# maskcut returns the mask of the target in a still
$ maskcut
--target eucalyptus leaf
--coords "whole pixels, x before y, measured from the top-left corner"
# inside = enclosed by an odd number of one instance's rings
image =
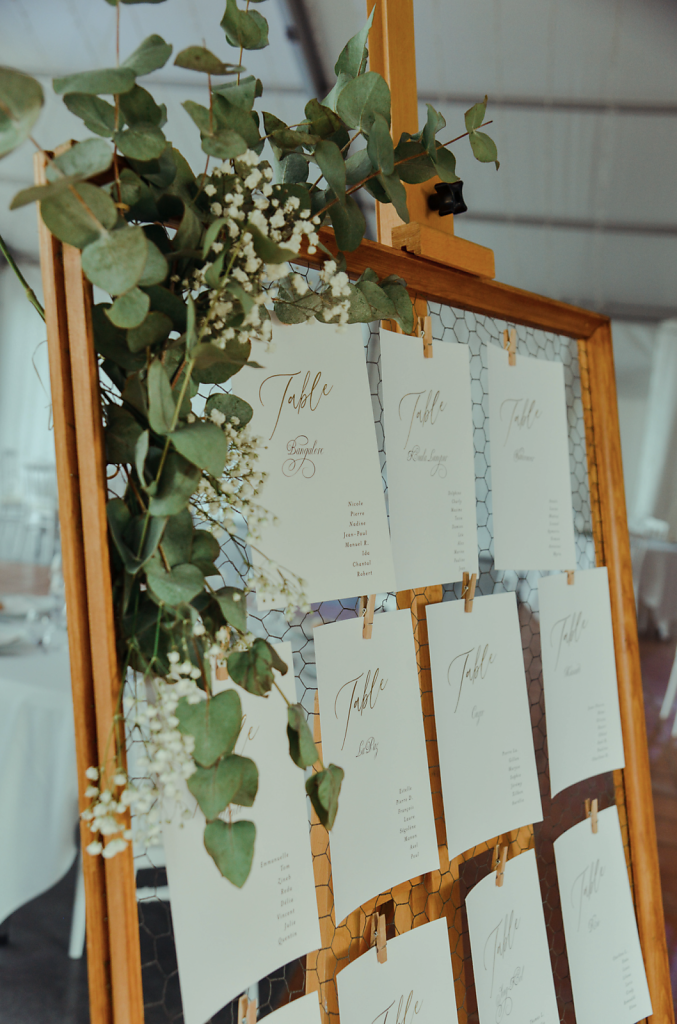
[[[236,340],[232,340],[227,343],[225,350],[209,343],[202,343],[197,345],[195,363],[192,375],[194,380],[199,383],[223,383],[240,370],[248,360],[251,349],[251,342],[240,343]]]
[[[140,286],[149,286],[161,284],[166,278],[169,271],[167,262],[165,258],[154,243],[149,240],[147,247],[147,253],[146,262],[144,266],[143,272],[138,282]]]
[[[120,328],[132,328],[138,326],[144,319],[150,307],[150,297],[135,287],[117,298],[106,314],[114,325]]]
[[[147,584],[153,596],[162,604],[173,606],[188,603],[204,589],[204,576],[195,564],[189,563],[176,565],[168,572],[156,563],[153,567],[152,573],[149,565],[147,576]]]
[[[192,546],[193,526],[191,513],[187,508],[178,514],[168,517],[162,539],[163,552],[170,566],[190,562],[192,554]]]
[[[228,624],[244,635],[247,630],[247,612],[244,591],[233,587],[225,586],[216,591],[215,596],[222,613]]]
[[[130,128],[115,132],[113,138],[120,151],[126,156],[135,160],[146,161],[157,159],[163,152],[166,146],[166,138],[159,127],[149,125],[142,128]]]
[[[336,82],[323,101],[323,105],[336,112],[339,98],[343,90],[347,84],[353,81],[353,77],[345,72],[341,72],[338,77]]]
[[[176,714],[179,720],[178,730],[185,735],[191,735],[195,738],[194,759],[201,767],[210,767],[223,755],[231,754],[241,730],[242,718],[242,709],[240,697],[236,690],[229,689],[196,704],[189,704],[186,697],[181,698],[176,710]]]
[[[149,295],[151,310],[163,313],[171,319],[174,329],[181,334],[186,328],[186,305],[180,297],[164,287],[154,285],[152,286],[142,286],[143,290]]]
[[[74,92],[93,95],[106,94],[122,94],[133,88],[135,83],[135,73],[132,67],[123,67],[104,69],[77,73],[53,79],[53,89],[58,94],[66,94]]]
[[[382,114],[376,113],[370,130],[367,148],[367,152],[374,170],[378,170],[387,175],[392,174],[394,169],[394,148],[388,124]]]
[[[63,97],[63,101],[66,106],[73,114],[81,119],[89,130],[101,136],[111,137],[115,129],[115,109],[111,104],[97,96],[83,93],[69,93]]]
[[[224,75],[239,74],[243,69],[241,65],[224,63],[209,50],[201,46],[189,46],[178,53],[173,64],[179,67],[218,76]]]
[[[306,782],[306,791],[320,822],[330,831],[333,826],[338,809],[338,803],[341,786],[344,776],[343,770],[334,764],[330,764],[329,767],[311,776]]]
[[[178,229],[174,239],[174,245],[177,250],[187,249],[188,250],[197,249],[202,232],[202,225],[199,218],[188,203],[184,203],[184,212]]]
[[[398,175],[395,173],[388,175],[382,173],[378,175],[378,181],[384,189],[393,204],[400,219],[407,223],[409,222],[409,215],[407,205],[406,191]]]
[[[298,153],[291,153],[279,161],[280,173],[280,179],[282,183],[298,183],[307,181],[309,172],[307,160]]]
[[[287,262],[294,259],[297,255],[292,250],[284,248],[267,236],[262,233],[258,228],[251,224],[247,224],[247,229],[251,234],[254,247],[257,254],[264,262],[274,264],[279,264]]]
[[[228,445],[223,431],[214,423],[198,421],[175,430],[171,435],[172,444],[184,457],[194,464],[205,470],[213,476],[219,478],[223,471],[227,455]]]
[[[227,128],[216,130],[213,134],[205,134],[202,138],[202,149],[206,153],[224,160],[234,158],[243,154],[247,149],[247,143],[238,132]]]
[[[139,85],[135,85],[133,89],[119,97],[120,108],[125,119],[130,128],[151,126],[161,127],[166,121],[166,108],[157,104],[151,94]]]
[[[205,415],[209,417],[213,409],[221,412],[235,429],[240,429],[250,422],[253,415],[253,409],[247,402],[238,396],[233,394],[216,393],[209,397],[205,405]],[[237,418],[237,423],[232,422]]]
[[[142,432],[142,428],[132,414],[122,406],[111,404],[106,407],[106,416],[105,439],[107,463],[116,465],[123,464],[133,465],[135,460],[135,450],[137,442]]]
[[[363,149],[357,151],[349,156],[346,161],[346,184],[348,188],[353,186],[360,182],[373,172],[372,162],[367,149]]]
[[[360,31],[350,39],[341,52],[338,58],[334,69],[337,76],[343,73],[355,78],[365,70],[368,55],[367,46],[368,35],[372,25],[376,8],[374,6],[366,23]]]
[[[148,561],[158,546],[164,527],[164,520],[151,521],[145,533],[143,548],[140,555],[137,554],[137,545],[133,549],[127,544],[126,536],[134,522],[129,510],[121,498],[114,498],[107,502],[106,509],[108,525],[113,541],[127,572],[133,575]]]
[[[337,245],[342,252],[354,251],[360,245],[366,230],[366,223],[362,212],[352,195],[347,195],[345,204],[336,203],[328,209],[335,233]]]
[[[8,154],[28,138],[44,103],[44,96],[42,88],[37,80],[17,70],[0,66],[0,158]]]
[[[233,681],[254,695],[263,696],[271,690],[274,680],[273,669],[284,675],[288,671],[287,666],[274,649],[267,641],[257,637],[248,651],[230,653],[227,660],[228,672]]]
[[[168,516],[177,514],[185,508],[191,495],[197,488],[201,475],[199,468],[195,466],[176,452],[170,451],[165,461],[156,494],[150,498],[149,509],[152,516]]]
[[[338,114],[349,127],[368,133],[371,128],[376,113],[381,114],[390,127],[390,90],[382,76],[375,72],[366,72],[345,85],[338,98],[337,107]]]
[[[247,50],[261,49],[268,45],[268,24],[265,18],[255,11],[247,12],[239,9],[235,0],[227,0],[226,9],[221,24],[230,45]]]
[[[190,561],[199,567],[205,576],[210,575],[214,575],[214,564],[220,553],[220,547],[219,543],[213,535],[207,530],[196,530],[193,535],[192,553]]]
[[[485,95],[484,101],[474,105],[464,113],[465,121],[466,131],[470,133],[477,129],[483,123],[486,111],[487,99],[489,98]]]
[[[150,34],[123,63],[122,67],[131,69],[135,75],[143,76],[161,68],[165,65],[171,54],[173,48],[171,44],[166,43],[162,37],[156,34]],[[163,2],[163,0],[144,0],[144,2]],[[123,2],[130,2],[130,0],[123,0]]]
[[[414,312],[411,300],[403,280],[394,276],[381,282],[381,288],[393,305],[395,309],[394,319],[398,322],[405,334],[412,334],[414,327]]]
[[[94,284],[115,296],[127,291],[138,283],[142,275],[148,254],[148,244],[143,230],[137,226],[118,229],[101,237],[84,248],[82,256],[82,265],[85,275]]]
[[[435,176],[436,172],[435,164],[431,160],[427,150],[421,143],[410,139],[403,136],[395,151],[396,171],[402,181],[413,184],[422,183]]]
[[[54,159],[46,168],[46,178],[51,182],[60,180],[65,175],[73,180],[83,180],[99,174],[107,170],[112,162],[113,153],[109,144],[101,138],[97,138],[76,143]]]
[[[328,107],[321,104],[315,97],[306,104],[304,113],[309,123],[311,134],[319,136],[323,138],[332,135],[341,129],[345,127],[340,117],[332,110]],[[266,126],[267,133],[271,130]]]
[[[242,888],[249,875],[253,859],[256,834],[256,828],[253,822],[241,820],[228,824],[219,819],[206,824],[204,835],[205,848],[212,858],[222,875],[238,888]]]
[[[315,147],[313,154],[326,181],[342,205],[346,204],[346,171],[344,159],[339,148],[335,143],[328,140],[322,140]]]
[[[172,320],[165,314],[157,311],[150,311],[140,325],[127,331],[127,344],[131,352],[139,352],[166,339],[173,328]]]
[[[118,216],[116,207],[108,194],[93,184],[82,182],[50,199],[43,201],[40,208],[42,219],[51,232],[63,242],[82,249],[99,239],[103,230],[111,230],[116,224]]]
[[[253,805],[258,787],[258,772],[253,760],[234,754],[222,758],[211,768],[199,768],[188,780],[188,788],[196,799],[207,821],[213,820],[232,803],[247,806]]]
[[[454,182],[459,180],[456,170],[456,160],[453,153],[446,148],[442,148],[437,150],[434,161],[434,165],[438,175],[443,182]]]
[[[319,754],[307,722],[305,711],[299,703],[288,706],[288,723],[287,728],[290,756],[296,765],[303,769],[310,767],[318,760]]]
[[[435,160],[435,155],[437,146],[436,137],[437,132],[446,126],[446,119],[428,103],[427,105],[427,117],[426,124],[423,130],[421,138],[422,145],[426,148],[431,158]]]
[[[146,482],[145,465],[149,450],[150,444],[150,431],[144,430],[139,435],[135,446],[133,463],[136,469],[138,477],[142,487],[147,491],[156,491],[156,481]]]
[[[500,163],[497,156],[497,148],[495,143],[489,136],[482,132],[478,131],[472,131],[469,136],[469,141],[474,155],[477,160],[481,162],[495,162],[496,168],[498,170]]]
[[[150,363],[147,380],[149,408],[149,423],[152,430],[161,435],[167,434],[171,431],[176,408],[170,382],[165,367],[160,359],[156,358]]]
[[[104,358],[123,368],[128,371],[136,371],[145,365],[145,356],[131,353],[127,347],[125,332],[115,327],[106,315],[106,310],[110,308],[109,304],[98,304],[92,308],[92,316],[95,351]]]
[[[395,314],[395,307],[387,295],[376,283],[368,281],[360,281],[356,286],[370,306],[370,320],[392,319]]]

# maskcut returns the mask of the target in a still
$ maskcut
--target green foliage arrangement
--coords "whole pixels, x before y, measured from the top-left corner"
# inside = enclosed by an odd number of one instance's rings
[[[259,772],[251,760],[233,753],[243,722],[238,690],[215,687],[215,665],[249,693],[267,697],[287,668],[271,645],[247,631],[246,590],[225,585],[219,569],[220,537],[239,545],[252,589],[277,593],[291,609],[303,602],[302,585],[271,564],[255,576],[238,526],[245,520],[251,546],[268,514],[258,501],[265,479],[255,468],[260,441],[252,432],[252,408],[230,391],[228,381],[251,364],[252,344],[264,353],[272,335],[270,309],[286,324],[315,319],[332,324],[390,318],[411,334],[415,320],[404,280],[369,271],[350,283],[341,254],[359,247],[366,224],[354,194],[363,188],[379,203],[392,203],[401,219],[408,222],[405,183],[457,180],[455,157],[438,138],[446,120],[430,105],[423,130],[391,139],[390,87],[368,64],[367,40],[372,18],[343,48],[335,67],[337,82],[325,99],[310,98],[301,121],[291,126],[255,107],[263,86],[241,66],[243,52],[268,46],[268,25],[261,13],[228,0],[220,28],[239,57],[231,64],[201,45],[188,46],[175,57],[174,65],[205,74],[205,105],[187,101],[182,105],[199,132],[207,166],[197,175],[167,137],[167,112],[138,81],[167,64],[173,47],[154,34],[117,66],[59,77],[52,86],[92,135],[47,161],[47,183],[21,191],[11,208],[39,201],[43,221],[58,239],[80,249],[86,278],[111,297],[93,309],[94,341],[101,366],[102,411],[110,476],[124,481],[108,504],[117,642],[123,682],[132,668],[137,688],[128,686],[120,710],[129,732],[144,741],[146,780],[130,782],[121,747],[88,771],[90,806],[83,814],[95,836],[88,851],[110,857],[129,844],[128,807],[147,842],[153,842],[170,807],[180,807],[184,780],[206,816],[205,846],[226,879],[241,887],[250,873],[256,826],[227,814],[229,806],[250,807],[256,798]],[[321,763],[301,705],[288,704],[289,755],[301,769],[315,768],[305,787],[321,822],[330,829],[336,816],[343,771]],[[0,157],[29,138],[44,101],[40,83],[19,71],[0,67]],[[495,143],[482,132],[487,98],[466,113],[466,132],[475,158],[498,165]],[[290,267],[304,245],[327,256],[313,287]],[[340,254],[337,260],[319,241],[318,230],[331,225]]]

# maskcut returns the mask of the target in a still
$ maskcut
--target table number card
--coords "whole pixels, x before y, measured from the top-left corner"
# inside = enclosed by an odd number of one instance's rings
[[[496,873],[492,872],[475,886],[465,898],[480,1024],[500,1024],[508,1018],[523,1024],[560,1024],[553,979],[535,855],[532,849],[506,862],[503,886],[496,886]],[[611,1021],[613,1017],[605,1015],[602,1019]]]
[[[542,577],[539,581],[540,624],[551,792],[553,796],[572,784],[596,775],[624,767],[624,754],[619,705],[607,568],[602,567],[574,573],[574,585],[568,585],[566,573]]]
[[[254,408],[253,428],[264,444],[258,464],[268,475],[262,493],[262,505],[275,513],[276,521],[263,528],[258,546],[267,557],[306,581],[305,595],[312,603],[395,589],[395,581],[361,326],[354,324],[343,329],[316,324],[274,327],[275,351],[259,356],[263,369],[247,368],[236,379],[236,392]],[[258,608],[274,607],[275,602],[257,594]],[[256,550],[253,554],[255,564],[262,564]]]
[[[341,970],[337,977],[340,1017],[348,1024],[454,1024],[458,1021],[446,918],[442,918],[415,928],[387,942],[387,961],[379,964],[374,947]]]
[[[318,992],[312,992],[302,998],[294,1000],[266,1017],[267,1024],[322,1024]]]
[[[474,598],[472,613],[466,613],[461,600],[426,606],[442,793],[444,801],[449,858],[453,858],[481,842],[520,827],[543,819],[515,596],[514,592]]]
[[[582,821],[555,840],[554,850],[577,1024],[598,1024],[609,1021],[615,1024],[633,1024],[651,1015],[652,1010],[630,890],[617,808],[613,806],[598,813],[598,832],[593,834],[590,819]]]
[[[573,569],[576,563],[569,462],[566,404],[562,363],[517,356],[515,367],[509,366],[508,353],[491,343],[488,347],[491,479],[493,496],[494,561],[496,569]]]
[[[435,343],[433,358],[424,358],[421,340],[381,329],[381,352],[391,541],[398,590],[461,580],[464,572],[478,572],[473,436],[468,347],[460,344]],[[423,513],[426,527],[421,528]]]
[[[363,639],[361,618],[350,618],[314,629],[323,757],[324,762],[340,765],[345,772],[336,820],[330,836],[336,924],[364,902],[399,883],[440,867],[410,613],[408,609],[375,615],[371,640]]]
[[[176,821],[164,826],[164,843],[185,1024],[203,1024],[247,987],[287,962],[320,947],[320,933],[309,837],[303,772],[294,765],[288,753],[286,704],[275,690],[267,700],[237,688],[245,720],[236,753],[253,758],[259,770],[259,788],[253,808],[232,808],[232,818],[240,814],[257,825],[253,869],[241,890],[222,877],[205,848],[203,840],[204,818],[199,810],[185,826]],[[286,676],[277,676],[277,681],[289,700],[296,701],[291,645],[285,642],[275,647],[290,669]]]

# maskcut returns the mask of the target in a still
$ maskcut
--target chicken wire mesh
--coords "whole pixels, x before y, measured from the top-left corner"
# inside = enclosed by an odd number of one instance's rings
[[[538,613],[538,572],[496,571],[493,566],[491,460],[488,424],[487,345],[501,345],[505,326],[516,326],[519,354],[563,363],[565,381],[572,497],[578,569],[590,568],[603,561],[597,519],[595,452],[589,420],[586,446],[587,378],[583,350],[571,339],[431,302],[433,344],[460,343],[469,347],[479,556],[477,594],[516,593],[544,821],[501,837],[492,838],[450,862],[447,856],[424,611],[425,603],[461,598],[461,583],[377,596],[377,613],[411,606],[440,856],[440,870],[412,880],[381,894],[342,922],[334,922],[329,843],[326,831],[314,819],[311,834],[322,943],[322,949],[284,966],[248,991],[257,998],[259,1019],[308,991],[319,990],[325,1024],[338,1022],[336,974],[369,947],[369,919],[376,905],[386,914],[388,938],[443,915],[447,919],[460,1024],[478,1020],[464,903],[467,892],[494,868],[497,840],[509,843],[509,857],[535,847],[560,1018],[566,1024],[575,1021],[553,851],[553,840],[583,817],[585,798],[598,797],[600,809],[617,802],[629,861],[622,772],[607,773],[568,788],[551,800],[550,793]],[[146,1024],[179,1024],[183,1020],[171,918],[171,906],[162,850],[136,851],[137,885]],[[297,696],[318,730],[313,626],[360,614],[359,597],[322,603],[288,622],[280,612],[259,613],[250,598],[249,629],[273,642],[289,641],[293,648]],[[365,349],[386,500],[387,484],[378,323],[365,330]],[[224,582],[241,586],[243,561],[241,547],[233,541],[224,552]],[[236,1024],[236,1000],[211,1018],[212,1024]],[[421,527],[425,528],[425,509],[421,507]]]

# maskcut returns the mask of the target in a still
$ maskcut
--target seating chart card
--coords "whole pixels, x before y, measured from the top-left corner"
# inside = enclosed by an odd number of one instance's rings
[[[196,814],[185,826],[176,821],[164,826],[164,844],[185,1024],[204,1024],[220,1009],[250,985],[282,965],[313,950],[321,944],[308,828],[304,775],[288,756],[287,709],[282,697],[274,691],[267,700],[238,689],[245,721],[235,752],[253,759],[259,770],[259,788],[253,808],[232,808],[232,819],[239,815],[254,822],[257,830],[253,866],[248,880],[240,890],[221,876],[203,843],[204,818],[195,804]],[[289,700],[296,701],[291,645],[285,642],[275,647],[291,671],[276,678]]]
[[[387,942],[387,961],[379,964],[375,947],[371,949],[346,966],[337,976],[340,1019],[350,1024],[361,1022],[373,1024],[457,1024],[457,1013],[446,919],[442,918],[415,928]]]
[[[336,923],[374,896],[406,880],[440,867],[410,613],[409,609],[374,615],[372,639],[363,639],[361,618],[346,619],[314,629],[323,758],[325,764],[334,762],[345,770],[337,818],[330,834],[330,840]]]
[[[464,572],[478,572],[473,433],[468,347],[460,344],[436,343],[433,358],[424,358],[421,340],[381,329],[381,350],[390,526],[397,590],[461,581]],[[424,511],[425,529],[420,528]]]
[[[312,992],[299,999],[294,1000],[266,1017],[267,1024],[322,1024],[318,992]]]
[[[582,821],[555,840],[554,849],[577,1024],[597,1024],[608,1021],[617,1024],[633,1024],[651,1015],[652,1010],[630,889],[617,808],[613,806],[598,813],[598,832],[593,834],[590,819]]]
[[[567,416],[562,363],[517,356],[515,367],[509,366],[508,353],[491,343],[488,347],[491,481],[493,496],[494,562],[497,569],[574,569],[576,564],[569,462]]]
[[[500,1024],[508,1019],[525,1024],[560,1024],[554,986],[535,853],[532,849],[506,862],[503,886],[496,886],[496,873],[492,872],[475,886],[466,898],[466,903],[472,960],[480,1024]],[[604,1015],[603,1020],[612,1020],[611,1015]]]
[[[465,613],[463,600],[451,601],[426,606],[442,793],[445,810],[448,850],[450,859],[495,836],[543,819],[541,805],[515,593],[507,593],[475,598],[472,613]]]
[[[607,569],[603,567],[574,573],[574,585],[568,585],[566,573],[542,577],[539,581],[540,626],[551,792],[553,796],[572,784],[596,775],[624,767],[624,758]]]
[[[391,591],[396,587],[361,326],[352,324],[339,333],[334,326],[315,324],[274,326],[275,351],[258,356],[263,369],[247,368],[236,378],[236,391],[254,410],[253,426],[265,445],[257,465],[269,475],[262,490],[261,504],[275,514],[275,522],[263,527],[258,548],[269,559],[306,581],[305,593],[310,602],[346,598],[361,594]],[[275,600],[259,592],[257,602],[259,609],[275,606]],[[254,551],[254,563],[261,565],[261,557]]]

